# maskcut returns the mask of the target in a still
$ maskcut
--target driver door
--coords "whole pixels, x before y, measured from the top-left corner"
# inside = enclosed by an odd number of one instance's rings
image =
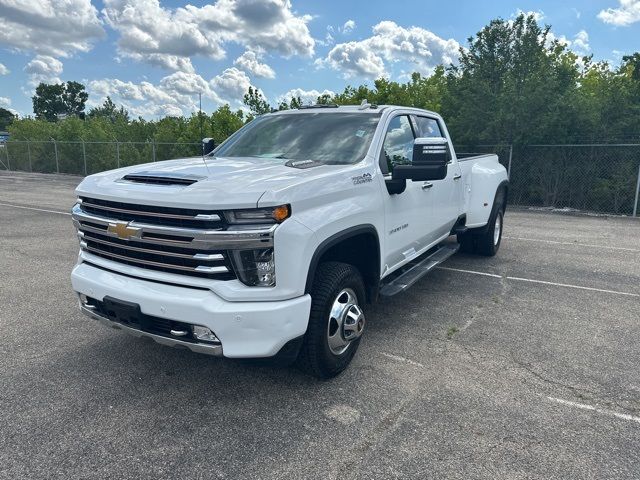
[[[385,190],[385,223],[386,227],[385,236],[384,274],[400,266],[420,254],[422,250],[431,242],[431,236],[429,232],[429,221],[432,211],[432,198],[431,191],[432,183],[428,182],[407,180],[405,192],[398,194],[389,194]],[[390,174],[396,165],[406,165],[412,162],[414,140],[416,136],[413,123],[409,115],[400,114],[391,118],[387,124],[382,148],[380,154],[381,170]]]

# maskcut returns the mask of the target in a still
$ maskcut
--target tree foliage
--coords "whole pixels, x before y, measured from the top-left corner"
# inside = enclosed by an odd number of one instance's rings
[[[0,107],[0,131],[5,131],[10,124],[16,119],[16,115],[15,115],[10,111],[4,108]]]
[[[37,119],[41,119],[49,121],[55,121],[62,116],[76,116],[80,117],[84,114],[85,104],[88,99],[88,95],[83,84],[73,81],[59,84],[50,84],[40,83],[36,88],[35,94],[32,98],[34,113]]]

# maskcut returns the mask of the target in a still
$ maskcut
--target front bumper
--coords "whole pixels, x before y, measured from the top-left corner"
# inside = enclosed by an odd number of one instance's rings
[[[311,302],[309,295],[281,301],[245,302],[231,302],[224,300],[209,290],[159,283],[126,276],[85,263],[81,263],[73,269],[71,277],[74,291],[102,302],[105,296],[138,304],[143,314],[207,327],[214,332],[222,345],[212,345],[186,342],[149,333],[117,323],[85,307],[81,307],[84,313],[101,322],[139,336],[145,336],[165,345],[186,347],[193,351],[232,358],[270,357],[276,354],[287,342],[304,334],[307,328]]]

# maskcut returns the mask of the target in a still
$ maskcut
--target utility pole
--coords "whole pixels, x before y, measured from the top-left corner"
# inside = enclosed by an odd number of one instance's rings
[[[200,133],[201,153],[204,157],[204,145],[202,141],[204,137],[203,136],[202,112],[202,94],[203,93],[199,92],[199,119]]]

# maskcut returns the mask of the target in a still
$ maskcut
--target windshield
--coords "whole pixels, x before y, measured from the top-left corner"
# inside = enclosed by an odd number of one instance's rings
[[[360,162],[367,152],[379,120],[379,115],[368,113],[306,113],[288,114],[258,117],[213,152],[214,156],[235,157],[256,157],[301,160],[311,160],[327,164],[348,164]]]

